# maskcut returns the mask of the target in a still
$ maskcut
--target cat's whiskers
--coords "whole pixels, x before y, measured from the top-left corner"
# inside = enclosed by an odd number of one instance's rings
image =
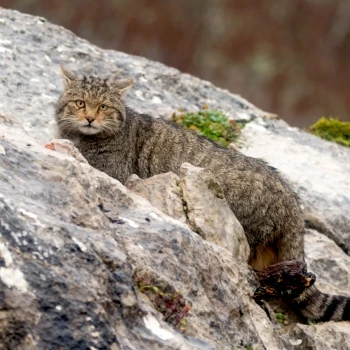
[[[76,124],[76,122],[68,119],[66,120],[59,120],[58,122],[60,125],[60,127],[67,125],[72,125]]]
[[[77,128],[77,125],[75,121],[71,118],[61,117],[57,122],[59,127],[62,132],[69,134],[71,134],[75,132]]]
[[[112,136],[116,136],[118,131],[118,128],[114,121],[113,122],[109,121],[104,121],[106,122],[102,125],[101,126],[104,132],[105,131],[108,135]]]
[[[71,115],[63,115],[65,116],[61,116],[57,121],[59,123],[64,123],[69,122],[73,123],[77,121],[76,120],[75,116]]]

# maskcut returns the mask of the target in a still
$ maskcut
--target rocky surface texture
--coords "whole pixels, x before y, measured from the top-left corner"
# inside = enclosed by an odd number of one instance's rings
[[[196,232],[207,241],[214,243],[226,249],[239,259],[246,262],[249,257],[249,246],[243,228],[234,215],[224,197],[223,191],[220,185],[213,177],[212,173],[206,169],[199,168],[195,167],[188,163],[184,163],[181,168],[181,174],[180,178],[173,173],[160,174],[147,179],[141,179],[136,175],[132,175],[127,182],[126,185],[129,189],[147,199],[156,207],[168,215],[182,222],[186,222],[192,230]]]
[[[154,62],[117,52],[101,50],[60,27],[54,26],[42,19],[0,9],[0,249],[0,339],[1,349],[237,349],[350,349],[350,324],[345,322],[314,325],[291,324],[287,326],[275,325],[251,298],[256,286],[254,274],[243,261],[248,253],[240,226],[237,222],[232,233],[229,226],[235,219],[226,209],[214,180],[205,171],[185,165],[181,179],[169,174],[144,181],[131,177],[128,189],[115,180],[89,166],[76,149],[68,141],[54,140],[53,107],[62,88],[58,65],[63,64],[78,72],[96,73],[107,76],[119,71],[121,76],[131,76],[136,80],[135,89],[128,94],[128,103],[140,112],[148,112],[157,117],[169,117],[176,108],[199,109],[204,103],[227,112],[231,118],[250,121],[243,131],[244,153],[265,158],[281,171],[300,195],[310,227],[305,237],[305,249],[310,270],[317,273],[319,287],[325,291],[348,293],[350,280],[349,256],[344,253],[350,246],[350,181],[349,176],[350,150],[320,140],[299,130],[290,128],[284,122],[262,118],[266,114],[240,98],[200,80]],[[173,322],[166,322],[164,313],[157,311],[154,305],[160,291],[169,295],[181,295],[181,302],[166,310]],[[154,297],[141,293],[141,282],[158,295]],[[218,211],[205,210],[209,200],[217,207]],[[233,243],[226,240],[233,234],[237,237]],[[191,309],[185,314],[183,305],[188,305]],[[220,232],[213,229],[221,221]]]

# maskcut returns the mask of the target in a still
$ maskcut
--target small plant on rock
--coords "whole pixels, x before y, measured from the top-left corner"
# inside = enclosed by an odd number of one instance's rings
[[[338,119],[332,117],[328,118],[323,117],[314,124],[308,130],[313,134],[322,138],[326,140],[335,142],[347,147],[350,147],[350,122],[343,122]]]
[[[186,300],[183,297],[180,292],[176,291],[173,293],[167,293],[162,290],[162,288],[153,285],[149,276],[144,276],[138,283],[138,287],[139,291],[147,295],[147,296],[154,306],[156,310],[163,314],[163,320],[177,328],[181,331],[185,331],[187,322],[185,318],[189,311],[190,307]]]
[[[197,112],[181,112],[173,114],[171,120],[176,123],[184,126],[189,129],[193,130],[225,147],[228,147],[230,143],[238,142],[237,141],[240,135],[243,124],[235,122],[234,120],[229,120],[225,113],[217,110],[208,110],[206,105],[203,109]]]
[[[288,324],[288,316],[283,314],[284,313],[278,312],[276,312],[275,315],[278,322],[282,324]]]

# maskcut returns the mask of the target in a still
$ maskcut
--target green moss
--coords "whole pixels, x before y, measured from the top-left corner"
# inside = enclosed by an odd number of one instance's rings
[[[223,112],[216,110],[209,110],[204,107],[201,111],[193,113],[189,112],[173,113],[171,120],[176,123],[184,126],[199,133],[200,135],[204,136],[225,147],[227,147],[229,144],[238,140],[243,124],[237,123],[233,120],[229,120],[227,116]]]
[[[320,137],[326,140],[335,142],[347,147],[350,147],[350,122],[343,122],[338,119],[332,118],[327,118],[323,117],[310,127],[309,131],[315,135]]]
[[[278,322],[282,324],[288,324],[288,319],[287,315],[284,315],[284,314],[280,312],[276,312],[275,315]]]

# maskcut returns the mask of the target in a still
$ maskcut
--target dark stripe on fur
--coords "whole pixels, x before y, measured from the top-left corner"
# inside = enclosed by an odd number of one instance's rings
[[[344,307],[342,318],[342,319],[346,321],[350,321],[350,298],[347,298],[347,302]]]
[[[68,104],[70,101],[69,101],[64,104],[65,105],[60,106],[60,108],[56,111],[56,115],[61,113]]]
[[[350,321],[350,298],[348,297],[336,295],[332,296],[321,292],[314,286],[313,286],[303,292],[301,296],[295,299],[292,303],[295,307],[301,314],[301,315],[307,319],[322,322],[331,321],[329,320],[340,321],[344,320],[346,321]]]
[[[342,299],[338,297],[334,296],[332,299],[331,303],[327,306],[323,315],[323,316],[317,320],[322,322],[331,320],[334,313],[337,309],[337,308],[342,301]]]

